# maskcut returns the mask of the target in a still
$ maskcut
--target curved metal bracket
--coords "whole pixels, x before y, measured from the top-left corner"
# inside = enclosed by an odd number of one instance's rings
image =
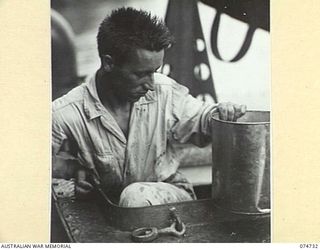
[[[221,12],[217,11],[212,27],[211,34],[211,45],[212,51],[216,58],[217,58],[222,61],[235,62],[239,61],[247,52],[250,47],[254,33],[256,29],[256,27],[252,25],[249,25],[249,27],[247,31],[245,39],[239,51],[233,59],[229,60],[224,60],[220,54],[218,47],[218,32],[220,24]]]

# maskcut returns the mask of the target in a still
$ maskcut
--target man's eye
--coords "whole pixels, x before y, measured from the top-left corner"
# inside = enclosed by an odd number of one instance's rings
[[[143,72],[139,73],[141,72],[137,72],[136,75],[137,76],[140,78],[141,78],[147,75],[147,74]]]
[[[147,76],[153,74],[153,72],[140,72],[142,73],[139,72],[135,74],[140,78],[146,77]]]

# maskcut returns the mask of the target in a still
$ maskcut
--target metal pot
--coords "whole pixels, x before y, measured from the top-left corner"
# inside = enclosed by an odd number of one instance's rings
[[[213,178],[212,188],[213,190],[212,194],[217,206],[224,208],[234,213],[257,214],[270,213],[270,111],[247,111],[247,113],[236,122],[221,121],[217,113],[212,119],[212,132]]]

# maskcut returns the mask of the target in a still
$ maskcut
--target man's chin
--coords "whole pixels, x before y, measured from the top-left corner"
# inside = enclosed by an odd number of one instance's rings
[[[137,102],[142,96],[122,96],[121,99],[122,102],[126,102],[131,103]]]
[[[143,97],[144,96],[138,96],[134,97],[130,97],[128,101],[131,103],[137,102],[139,99]]]

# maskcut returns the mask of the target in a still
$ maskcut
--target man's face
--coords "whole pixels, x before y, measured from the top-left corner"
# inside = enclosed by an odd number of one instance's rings
[[[135,102],[137,101],[149,91],[154,91],[154,74],[161,66],[163,62],[164,52],[163,50],[159,51],[159,52],[142,49],[136,49],[128,56],[128,60],[124,62],[121,66],[114,65],[112,70],[113,84],[113,88],[117,97],[121,99],[122,101]]]

